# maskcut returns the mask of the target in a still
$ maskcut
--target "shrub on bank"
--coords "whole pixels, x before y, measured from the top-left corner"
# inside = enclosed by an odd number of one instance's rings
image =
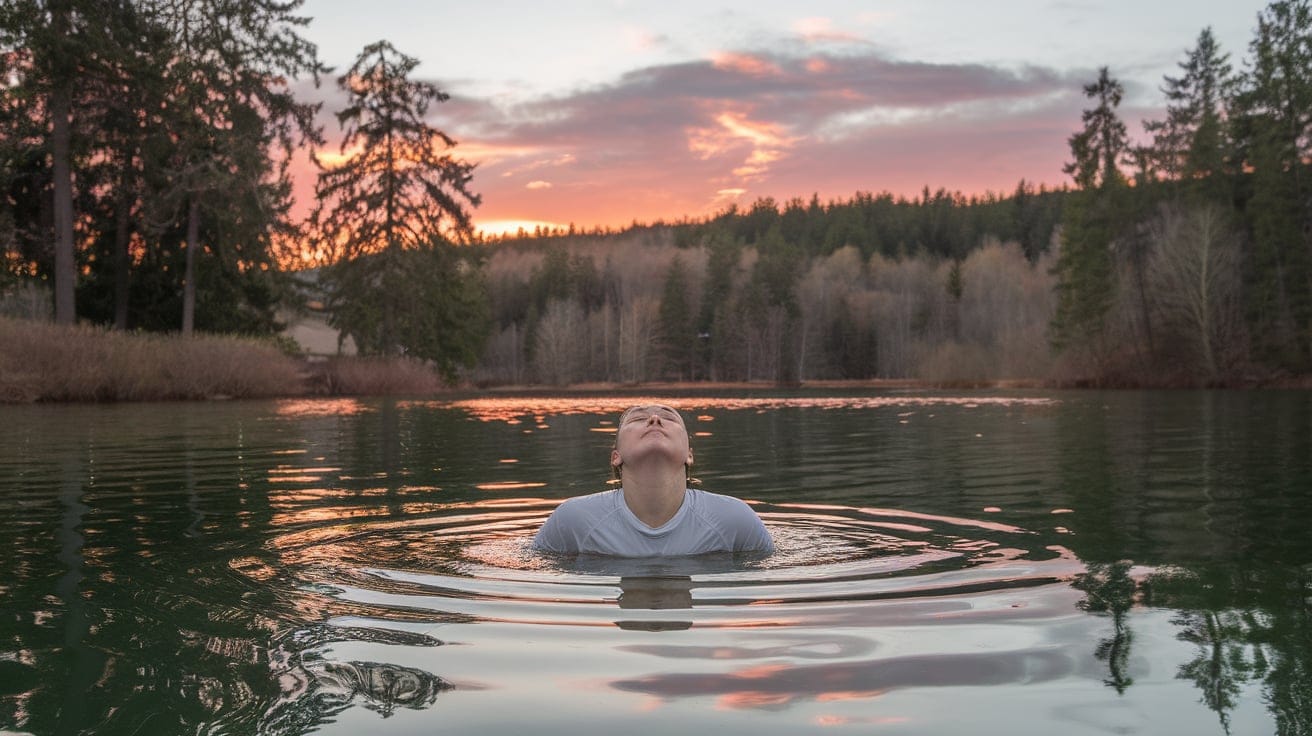
[[[68,326],[0,318],[0,402],[163,400],[231,397],[244,398],[296,395],[304,392],[299,362],[281,352],[274,344],[244,338],[210,335],[190,337],[115,332],[96,327]]]
[[[314,367],[310,379],[311,385],[309,389],[312,393],[334,395],[392,395],[433,393],[443,387],[443,381],[431,367],[419,361],[407,358],[343,357],[331,359]]]

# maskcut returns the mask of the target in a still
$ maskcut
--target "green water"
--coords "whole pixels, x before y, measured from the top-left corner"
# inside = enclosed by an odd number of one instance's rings
[[[618,560],[545,558],[527,548],[533,532],[559,499],[604,488],[611,421],[640,396],[591,396],[0,407],[0,730],[40,734],[305,733],[696,733],[1083,734],[1312,734],[1312,395],[1306,392],[747,393],[656,397],[685,409],[704,488],[749,499],[765,519],[780,551],[769,559]]]

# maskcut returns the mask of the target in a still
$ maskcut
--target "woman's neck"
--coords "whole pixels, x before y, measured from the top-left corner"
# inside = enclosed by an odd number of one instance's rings
[[[625,503],[638,519],[649,527],[656,528],[662,526],[675,516],[683,503],[686,487],[686,474],[681,466],[676,473],[665,473],[655,474],[630,472],[627,468],[623,479],[623,494]]]

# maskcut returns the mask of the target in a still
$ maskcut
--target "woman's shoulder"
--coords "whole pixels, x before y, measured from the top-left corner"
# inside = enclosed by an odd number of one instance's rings
[[[622,492],[618,489],[609,489],[589,494],[568,498],[559,505],[554,513],[559,513],[585,515],[594,515],[598,513],[604,513],[612,509],[616,504]]]
[[[710,526],[717,529],[732,541],[731,546],[734,551],[773,551],[774,547],[773,541],[761,518],[751,506],[742,500],[735,497],[703,491],[699,489],[690,489],[698,515]]]
[[[695,506],[713,514],[731,514],[736,515],[744,512],[755,515],[750,506],[740,499],[735,497],[699,489],[689,489],[689,495],[692,499]]]

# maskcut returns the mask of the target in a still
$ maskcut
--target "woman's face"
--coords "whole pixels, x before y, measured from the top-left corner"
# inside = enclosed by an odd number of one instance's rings
[[[633,407],[625,411],[621,416],[616,439],[616,446],[612,453],[611,462],[613,466],[624,465],[630,467],[653,460],[664,460],[676,466],[691,465],[692,458],[686,426],[678,412],[669,406],[655,404]]]

